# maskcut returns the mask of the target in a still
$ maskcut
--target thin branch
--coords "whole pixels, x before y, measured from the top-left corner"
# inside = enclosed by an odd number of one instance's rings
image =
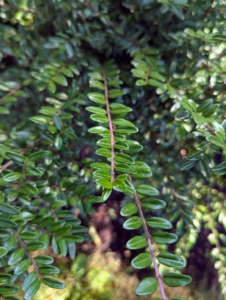
[[[203,16],[203,21],[205,19],[211,10],[212,9],[212,5],[214,1],[215,0],[211,0],[210,2],[210,6],[206,9]]]
[[[163,285],[163,283],[159,270],[155,256],[152,243],[151,240],[150,235],[145,219],[141,206],[139,199],[137,194],[134,194],[135,203],[136,203],[138,210],[140,216],[142,221],[144,231],[148,244],[149,251],[151,256],[155,271],[156,277],[157,278],[161,296],[161,300],[167,300],[167,297],[166,297]],[[128,175],[128,178],[131,184],[133,184],[132,179],[130,175]]]
[[[27,256],[31,262],[39,278],[43,277],[42,276],[39,272],[38,268],[35,261],[34,261],[33,257],[32,257],[27,249],[27,246],[26,245],[22,240],[18,234],[16,230],[12,229],[13,231],[14,236],[17,238],[18,242],[22,249],[23,248],[25,251]]]
[[[114,140],[114,130],[111,116],[110,109],[108,94],[108,89],[106,75],[104,71],[104,69],[102,69],[102,73],[104,82],[105,94],[106,106],[109,123],[109,127],[111,139],[111,182],[114,182],[114,167],[115,169],[114,160],[114,155],[115,157],[114,148],[115,143]]]
[[[33,148],[36,144],[40,142],[41,138],[39,138],[31,144],[29,145],[20,152],[20,154],[22,154],[26,153],[29,149]],[[0,173],[4,170],[8,168],[8,167],[14,163],[13,160],[11,160],[9,161],[0,168]]]

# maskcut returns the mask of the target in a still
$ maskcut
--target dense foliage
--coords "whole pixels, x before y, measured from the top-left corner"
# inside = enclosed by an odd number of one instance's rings
[[[90,239],[86,226],[81,225],[81,220],[88,220],[95,210],[95,203],[106,202],[113,190],[125,194],[121,206],[121,215],[126,217],[122,228],[134,231],[134,237],[125,244],[128,249],[144,249],[130,262],[135,269],[148,268],[152,262],[156,277],[144,277],[135,289],[138,295],[152,294],[159,287],[162,300],[166,300],[164,286],[183,286],[191,282],[190,276],[180,273],[203,225],[211,231],[208,238],[213,247],[205,253],[213,261],[218,272],[223,294],[226,294],[225,280],[226,274],[225,258],[226,242],[224,231],[226,224],[225,184],[226,164],[225,127],[225,92],[224,88],[226,69],[225,1],[181,0],[127,0],[123,1],[75,0],[10,0],[0,1],[0,70],[0,142],[0,237],[1,241],[0,252],[2,271],[0,275],[0,295],[6,299],[19,299],[10,295],[18,293],[21,281],[25,299],[30,299],[40,288],[42,283],[50,287],[59,289],[64,287],[64,283],[50,276],[59,273],[52,257],[42,254],[51,245],[54,252],[74,259],[76,252],[76,244]]]

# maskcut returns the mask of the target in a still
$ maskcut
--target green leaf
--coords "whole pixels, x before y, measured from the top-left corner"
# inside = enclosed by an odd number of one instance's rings
[[[4,247],[0,246],[0,258],[6,255],[8,251],[8,249]]]
[[[47,87],[49,92],[51,93],[55,93],[56,91],[56,86],[54,82],[50,82]]]
[[[142,162],[138,161],[137,161],[133,164],[133,168],[136,170],[136,174],[132,176],[134,177],[132,178],[139,178],[137,179],[144,178],[148,178],[152,176],[152,173],[150,167],[146,164]]]
[[[106,110],[103,109],[95,106],[89,106],[85,108],[86,110],[92,112],[96,114],[106,114]]]
[[[122,163],[118,164],[115,166],[115,170],[119,172],[127,173],[132,174],[136,174],[136,172],[133,168],[133,167],[127,164],[120,164]]]
[[[21,261],[17,266],[14,271],[14,274],[17,275],[18,275],[24,272],[28,269],[31,264],[31,263],[30,259],[25,259]]]
[[[20,249],[17,249],[13,252],[8,261],[8,265],[12,265],[18,262],[23,259],[23,258],[25,254],[25,252],[23,248],[18,248]]]
[[[111,146],[110,139],[104,138],[100,140],[97,142],[97,144],[98,146],[106,148],[111,148]]]
[[[109,165],[105,163],[99,162],[95,162],[94,164],[93,162],[90,166],[93,168],[99,169],[102,170],[107,170],[105,171],[111,170],[111,169],[110,165]]]
[[[131,140],[126,140],[126,142],[129,147],[130,148],[125,151],[128,153],[136,153],[142,150],[143,148],[143,147],[139,142]]]
[[[12,228],[17,227],[17,223],[6,218],[0,217],[0,227],[7,228]]]
[[[52,247],[55,253],[58,255],[60,254],[59,249],[56,238],[54,236],[52,239]]]
[[[147,220],[147,225],[148,223],[149,227],[156,229],[170,229],[172,228],[172,224],[167,220],[163,218],[157,217],[152,217]]]
[[[36,273],[34,270],[33,272],[29,273],[24,280],[22,287],[22,290],[25,291],[27,290],[32,283],[36,278]]]
[[[142,226],[142,222],[140,217],[135,216],[133,217],[132,217],[127,220],[123,223],[123,228],[126,229],[130,230],[135,229],[137,229],[141,227]]]
[[[160,252],[159,256],[158,254],[157,257],[158,261],[164,265],[171,267],[178,268],[182,268],[186,266],[186,262],[180,257],[176,255],[172,254],[168,252]]]
[[[67,86],[68,84],[67,80],[65,76],[61,74],[59,74],[53,78],[53,80],[54,82],[59,84],[63,86]]]
[[[112,189],[104,189],[101,195],[101,202],[105,202],[110,196],[112,192]]]
[[[108,117],[104,114],[92,114],[90,117],[91,119],[100,123],[107,123],[109,122]]]
[[[18,180],[21,176],[21,173],[16,172],[12,172],[8,174],[3,177],[5,181],[9,182]]]
[[[127,242],[126,247],[127,248],[133,250],[135,250],[143,248],[147,246],[147,241],[145,237],[141,236],[136,236],[132,238]]]
[[[37,151],[31,154],[28,158],[30,160],[35,162],[36,161],[46,158],[50,153],[49,151],[45,150],[40,150],[38,151]]]
[[[39,177],[42,176],[45,170],[44,168],[32,167],[26,167],[26,175],[31,176],[35,176]]]
[[[165,85],[161,82],[154,79],[149,79],[148,82],[148,84],[155,87],[160,88],[164,90],[165,89]]]
[[[124,91],[117,89],[112,89],[108,92],[108,96],[110,99],[114,99],[125,94]]]
[[[40,192],[39,191],[37,188],[35,183],[33,182],[26,182],[22,184],[21,188],[20,192],[21,190],[21,193],[28,195],[36,195]]]
[[[68,252],[71,260],[73,260],[75,258],[76,252],[76,244],[72,242],[68,242]]]
[[[136,205],[132,203],[128,203],[124,205],[121,210],[120,213],[123,216],[130,216],[135,214],[138,210]]]
[[[159,195],[159,191],[153,187],[152,187],[148,185],[142,184],[143,185],[139,185],[136,189],[137,193],[144,196],[154,196]]]
[[[96,179],[95,182],[96,182],[106,189],[112,189],[113,185],[113,183],[107,180],[100,178],[101,179]]]
[[[96,88],[104,91],[105,89],[104,84],[100,82],[97,80],[91,79],[90,82],[89,81],[91,87],[95,87]]]
[[[46,117],[42,115],[38,115],[28,118],[33,122],[41,125],[45,125],[49,124],[47,117]]]
[[[17,238],[13,236],[9,238],[8,238],[6,242],[4,243],[4,247],[8,249],[9,250],[13,249],[17,244]]]
[[[155,278],[147,277],[146,277],[139,283],[136,289],[136,294],[141,296],[146,295],[152,294],[153,293],[157,290],[158,286],[158,282],[157,281]]]
[[[193,106],[192,100],[188,100],[187,98],[183,98],[181,101],[182,106],[189,112],[191,112],[195,111],[194,108],[194,104]]]
[[[99,148],[95,153],[95,154],[109,158],[111,158],[112,154],[111,156],[111,151],[105,148]]]
[[[22,155],[15,152],[6,152],[5,154],[16,163],[23,163],[25,161],[26,157]]]
[[[213,168],[212,169],[212,170],[216,175],[221,176],[226,174],[226,161],[223,162]]]
[[[187,170],[191,168],[195,165],[197,161],[195,160],[187,160],[180,168],[181,171],[183,171]]]
[[[69,235],[65,235],[64,234],[63,239],[68,242],[81,243],[85,240],[84,239],[82,236],[75,235],[71,235],[67,234]]]
[[[3,284],[1,285],[0,286],[0,294],[3,295],[8,295],[17,293],[19,291],[19,287],[13,284]]]
[[[114,119],[112,123],[115,125],[126,127],[135,127],[135,125],[133,123],[122,118],[117,118],[115,119]]]
[[[143,252],[145,253],[141,253],[134,258],[131,263],[132,266],[137,269],[142,269],[147,267],[151,265],[152,261],[151,257],[149,253]]]
[[[52,278],[46,278],[46,277],[42,279],[43,283],[47,286],[55,289],[61,289],[65,288],[65,284],[62,282]]]
[[[28,300],[34,296],[38,291],[40,288],[41,284],[41,280],[38,278],[34,280],[30,285],[26,291],[25,295],[24,296],[24,300]]]
[[[151,210],[155,210],[163,208],[167,205],[166,204],[163,200],[161,200],[154,198],[144,198],[141,203],[144,208]]]
[[[2,106],[0,106],[0,115],[10,114],[10,111],[6,108]]]
[[[0,203],[0,213],[10,215],[19,215],[20,211],[20,208],[17,206],[13,206],[7,203],[1,202]]]
[[[122,126],[124,127],[120,126],[117,126],[115,130],[114,131],[115,133],[126,134],[130,134],[138,132],[138,128],[136,127],[128,127]]]
[[[96,92],[92,92],[94,93],[88,93],[88,97],[90,100],[99,104],[105,104],[106,102],[104,95],[101,94]]]
[[[54,260],[52,257],[48,256],[39,255],[39,256],[34,257],[34,261],[38,264],[42,264],[47,265],[45,264],[49,265],[47,264],[52,264]]]
[[[220,138],[216,136],[211,135],[207,137],[206,136],[206,140],[210,142],[219,147],[223,147],[224,144],[222,142]]]
[[[10,281],[12,277],[12,275],[3,273],[0,273],[0,283],[6,283]],[[1,288],[1,284],[0,286]]]
[[[126,163],[133,164],[134,162],[134,161],[129,155],[122,153],[116,153],[114,157],[115,162],[118,163],[124,163],[128,164]]]
[[[40,241],[35,241],[37,242],[31,242],[31,243],[27,245],[27,249],[30,251],[35,251],[39,250],[44,249],[46,248],[45,243]]]
[[[131,108],[124,105],[120,103],[111,103],[110,106],[110,110],[111,114],[122,114],[127,113],[132,111],[132,109]]]
[[[159,244],[171,244],[177,241],[178,239],[177,235],[172,233],[157,231],[153,233],[151,237],[153,241]]]
[[[52,275],[57,274],[60,272],[59,268],[56,267],[51,265],[45,265],[47,266],[43,266],[39,267],[39,272],[42,274]]]
[[[60,251],[63,257],[64,255],[64,258],[67,254],[67,249],[68,251],[67,246],[67,244],[65,239],[63,238],[65,237],[61,238],[58,240],[58,244]]]
[[[174,273],[168,273],[163,276],[163,282],[168,286],[173,287],[184,286],[190,283],[191,281],[191,277],[187,275],[178,274]]]
[[[53,117],[54,123],[58,130],[61,130],[63,128],[63,124],[59,116],[57,115],[53,115]]]
[[[216,34],[212,36],[212,40],[220,41],[225,42],[226,42],[226,35],[220,34]]]
[[[60,150],[62,146],[62,140],[61,136],[56,136],[54,143],[54,144],[56,148],[56,149]]]

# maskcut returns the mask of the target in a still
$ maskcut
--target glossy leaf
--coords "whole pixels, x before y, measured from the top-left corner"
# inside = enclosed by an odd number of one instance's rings
[[[136,289],[136,294],[140,295],[141,296],[148,295],[153,293],[157,290],[158,286],[158,283],[156,279],[155,278],[147,277],[142,280],[141,281],[138,285]]]
[[[0,294],[3,295],[8,295],[17,293],[19,291],[19,287],[13,284],[3,284],[1,285],[0,286]]]
[[[123,223],[123,228],[126,229],[130,230],[135,229],[137,229],[141,227],[142,226],[142,222],[140,218],[140,217],[135,216],[133,217],[132,217],[127,220]]]
[[[22,259],[23,259],[23,258],[25,254],[25,250],[22,248],[18,248],[20,249],[16,249],[11,255],[8,261],[8,265],[12,265],[18,262]]]
[[[141,236],[136,236],[132,238],[127,242],[126,247],[129,249],[135,250],[137,249],[141,249],[147,246],[147,241],[145,237]]]
[[[128,203],[124,205],[121,209],[120,214],[123,216],[130,216],[135,214],[138,210],[136,205],[132,203]]]
[[[136,189],[137,193],[144,196],[154,196],[159,195],[159,191],[153,187],[152,187],[148,185],[142,184],[143,185],[139,185]]]
[[[180,257],[176,255],[172,254],[168,252],[160,252],[159,256],[158,254],[157,257],[158,261],[163,264],[170,267],[181,268],[185,267],[186,266],[186,262]]]
[[[163,200],[161,200],[154,198],[146,198],[142,199],[142,203],[141,201],[142,207],[143,207],[150,210],[155,210],[163,208],[167,205],[166,204]]]
[[[61,289],[65,288],[65,284],[62,282],[52,278],[48,278],[44,277],[42,280],[42,281],[46,286],[56,289]]]
[[[159,244],[170,244],[176,242],[178,239],[177,235],[172,233],[165,232],[159,231],[157,231],[153,233],[151,237],[153,241]]]
[[[19,215],[20,211],[20,208],[16,206],[11,205],[7,203],[0,202],[0,213],[4,214],[13,215]]]
[[[150,253],[143,252],[145,253],[141,253],[134,258],[131,263],[132,266],[137,269],[142,269],[148,267],[152,263],[152,259],[151,258]]]
[[[31,263],[30,259],[25,259],[21,261],[16,267],[14,271],[14,274],[17,275],[18,275],[24,272],[28,269],[31,264]]]
[[[168,273],[163,276],[163,282],[168,286],[173,287],[184,286],[190,283],[191,281],[191,277],[187,275],[178,274],[174,273]]]
[[[170,229],[172,228],[172,224],[167,220],[163,218],[157,217],[152,217],[148,219],[147,218],[147,223],[149,226],[150,227],[156,229]]]
[[[40,288],[41,284],[41,280],[38,278],[36,278],[30,285],[26,291],[26,293],[24,295],[24,300],[28,300],[34,296],[38,291]]]

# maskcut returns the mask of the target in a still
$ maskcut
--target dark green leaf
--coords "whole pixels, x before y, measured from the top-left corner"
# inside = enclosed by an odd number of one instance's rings
[[[137,193],[142,195],[145,196],[154,196],[159,195],[159,191],[153,187],[152,187],[148,185],[142,184],[143,185],[139,185],[136,189]]]
[[[13,284],[3,284],[1,285],[0,286],[0,294],[5,295],[14,294],[18,292],[19,291],[19,287]]]
[[[12,265],[18,262],[22,259],[23,259],[23,258],[25,254],[25,250],[22,248],[18,248],[20,249],[17,249],[13,252],[8,261],[8,265]]]
[[[139,283],[136,289],[136,294],[141,295],[139,296],[148,295],[153,293],[157,290],[158,286],[158,283],[156,279],[155,278],[147,277],[146,277]]]
[[[20,208],[16,206],[13,206],[7,203],[0,202],[0,213],[4,214],[13,215],[19,215],[20,211]]]
[[[163,276],[163,282],[168,286],[173,287],[184,286],[190,283],[191,281],[191,277],[187,275],[178,274],[174,273],[168,273]]]
[[[163,218],[157,217],[152,217],[147,220],[147,224],[152,228],[157,229],[168,229],[172,228],[172,224],[167,220]]]
[[[17,266],[14,271],[14,274],[17,275],[18,275],[24,272],[28,269],[31,264],[31,263],[30,259],[25,259],[21,261]]]
[[[185,267],[186,265],[185,261],[180,257],[176,255],[172,254],[168,252],[160,252],[159,256],[158,254],[157,257],[158,261],[163,264],[170,267],[181,268]]]
[[[142,222],[140,218],[140,217],[135,216],[133,217],[132,217],[127,220],[123,223],[123,228],[130,230],[135,229],[137,229],[141,227],[142,226]]]
[[[142,269],[148,267],[152,263],[152,259],[151,258],[150,253],[148,253],[144,252],[146,253],[141,253],[134,258],[131,263],[132,266],[137,269]]]
[[[30,285],[26,291],[25,295],[24,296],[24,300],[28,300],[34,296],[38,291],[40,288],[41,284],[41,280],[38,278],[34,280]]]
[[[120,214],[123,216],[129,216],[134,215],[137,211],[138,210],[136,205],[132,203],[128,203],[124,205],[121,209]]]
[[[132,238],[127,242],[126,247],[129,249],[135,250],[143,248],[147,246],[147,241],[145,237],[141,236],[136,236]]]
[[[144,198],[141,203],[144,208],[151,210],[155,210],[163,208],[167,205],[166,204],[163,200],[161,200],[154,198]]]
[[[172,233],[157,231],[153,233],[151,237],[153,241],[159,244],[170,244],[176,242],[178,239],[177,235]]]
[[[45,264],[49,265],[47,264],[52,264],[54,260],[52,257],[48,256],[39,255],[39,256],[34,257],[34,261],[38,264],[42,264],[47,265]]]
[[[62,282],[52,278],[43,278],[42,280],[44,284],[48,286],[49,287],[56,289],[61,289],[65,288],[65,284]]]

